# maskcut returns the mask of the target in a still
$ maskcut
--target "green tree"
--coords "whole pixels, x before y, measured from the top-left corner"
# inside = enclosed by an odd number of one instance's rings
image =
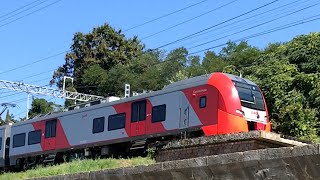
[[[228,63],[233,65],[237,67],[247,66],[250,65],[256,61],[256,60],[261,54],[260,50],[257,48],[249,45],[247,42],[244,41],[237,44],[233,42],[228,42],[226,47],[223,48],[219,54],[220,57],[225,59]]]
[[[4,125],[5,123],[5,122],[0,115],[0,126]]]
[[[306,36],[298,37],[287,43],[280,44],[278,43],[269,45],[251,65],[242,69],[246,77],[257,83],[264,93],[269,111],[270,117],[273,123],[274,130],[277,132],[298,137],[315,139],[318,135],[319,120],[320,90],[320,76],[318,71],[316,68],[312,70],[301,64],[307,64],[312,63],[315,57],[319,56],[318,46],[314,45],[312,49],[307,43],[309,39],[315,40],[315,34],[311,34]]]
[[[176,81],[177,74],[179,71],[183,71],[187,65],[187,56],[188,52],[186,48],[179,48],[172,50],[163,61],[161,65],[161,74],[165,79],[165,85],[170,84],[168,83],[172,82]]]
[[[226,65],[227,67],[227,62],[221,57],[217,55],[212,51],[207,51],[209,52],[206,52],[202,62],[202,66],[207,73],[216,72],[222,72],[225,67]]]
[[[9,124],[10,122],[14,122],[14,118],[13,115],[10,115],[9,110],[7,110],[5,120],[5,124]]]
[[[277,54],[278,58],[280,56],[286,56],[288,59],[290,63],[298,65],[299,71],[307,73],[316,73],[320,72],[320,33],[311,33],[307,35],[301,35],[296,37],[292,40],[283,46],[282,45],[280,50]]]
[[[40,99],[34,99],[32,102],[31,108],[29,112],[29,117],[32,118],[36,116],[37,115],[42,114],[46,114],[50,112],[54,112],[54,106],[55,106],[53,102],[49,102],[42,98],[38,98]]]
[[[107,24],[101,26],[93,29],[92,32],[86,34],[79,32],[74,35],[73,42],[70,52],[65,55],[65,63],[55,71],[51,83],[57,83],[58,87],[62,87],[62,83],[63,76],[69,76],[74,78],[75,89],[79,92],[97,94],[99,95],[99,90],[91,88],[87,92],[87,88],[76,88],[78,87],[82,87],[87,85],[88,79],[92,75],[92,71],[97,69],[97,64],[102,69],[108,71],[119,64],[123,65],[127,64],[132,60],[142,54],[142,50],[144,47],[137,38],[136,36],[127,40],[120,30],[116,30]],[[104,79],[97,79],[92,83],[96,84],[100,84]],[[87,71],[90,67],[95,68]],[[86,74],[85,78],[82,77]]]
[[[193,77],[201,75],[207,73],[207,72],[203,66],[202,65],[200,61],[200,57],[198,56],[190,56],[192,57],[188,57],[188,64],[185,71],[186,71],[187,75],[187,77]]]

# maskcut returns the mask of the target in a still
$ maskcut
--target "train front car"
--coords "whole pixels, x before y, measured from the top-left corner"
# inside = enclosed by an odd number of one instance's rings
[[[271,131],[271,126],[270,122],[268,118],[268,113],[266,104],[262,93],[256,84],[249,80],[244,78],[239,77],[234,75],[222,73],[213,73],[209,79],[208,84],[217,88],[219,94],[218,107],[218,122],[217,133],[222,134],[240,132],[246,132],[254,130],[258,130]],[[203,129],[205,133],[207,135],[204,128]]]

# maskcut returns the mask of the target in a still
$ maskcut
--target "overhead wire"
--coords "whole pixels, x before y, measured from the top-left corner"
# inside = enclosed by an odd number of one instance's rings
[[[23,10],[23,11],[18,12],[14,14],[2,19],[3,18],[0,18],[0,22],[1,22],[5,21],[9,19],[25,12],[42,4],[50,0],[46,0],[44,1],[43,1],[32,6],[28,8]]]
[[[220,40],[224,38],[232,36],[246,31],[259,27],[275,21],[289,16],[300,12],[316,6],[320,4],[320,3],[316,3],[312,5],[310,5],[308,6],[294,11],[279,17],[272,19],[256,25],[250,27],[236,32],[231,34],[208,41],[205,42],[191,47],[187,49],[194,49],[194,48],[202,46],[218,40]]]
[[[22,111],[24,112],[19,112],[19,113],[14,115],[14,117],[16,117],[27,112],[28,111]]]
[[[33,4],[39,1],[42,1],[40,0],[36,0],[32,2],[25,5],[14,10],[2,15],[0,15],[0,19],[7,16],[20,10]]]
[[[216,33],[217,34],[223,34],[223,33],[232,31],[232,30],[240,28],[245,26],[249,24],[250,25],[256,21],[257,20],[253,18],[260,17],[260,19],[265,19],[271,16],[272,17],[276,15],[277,16],[276,12],[277,12],[279,9],[282,14],[282,11],[288,8],[292,8],[291,7],[293,4],[295,6],[300,4],[302,0],[298,0],[291,2],[263,12],[244,18],[235,22],[230,23],[216,28],[209,31],[204,32],[191,37],[188,39],[180,41],[181,42],[193,39],[197,37],[202,36],[209,33],[219,30],[222,30]],[[183,44],[185,45],[193,44],[199,41],[199,38],[194,41],[186,43]],[[209,37],[208,35],[207,37],[203,37],[203,39],[207,40]],[[310,0],[306,0],[305,2],[312,1]],[[243,23],[241,23],[245,21],[247,21],[248,22]],[[223,29],[227,27],[230,27],[227,29]],[[267,15],[265,16],[261,16],[265,14]],[[253,20],[249,21],[248,20],[252,19]],[[210,35],[211,37],[213,36],[211,35]]]
[[[22,78],[23,80],[38,76],[44,74],[46,74],[50,72],[53,72],[57,69],[55,68],[56,69],[52,69],[45,71],[43,71],[43,72],[32,75],[25,77]]]
[[[300,20],[296,21],[283,25],[273,28],[257,33],[241,38],[234,40],[231,41],[234,42],[239,42],[243,41],[257,37],[275,32],[290,28],[300,25],[320,20],[320,14],[312,16],[311,16],[307,18],[304,18]],[[168,60],[165,60],[152,64],[150,67],[158,65],[164,63],[176,60],[180,58],[184,58],[184,57],[197,54],[201,52],[207,51],[212,49],[225,46],[228,43],[223,43],[213,46],[200,50],[188,53],[184,55],[175,57]]]
[[[55,1],[45,6],[35,10],[22,16],[12,20],[0,25],[0,28],[10,24],[19,20],[26,17],[31,15],[42,10],[51,6],[58,3],[59,2],[63,0],[58,0],[56,1]]]
[[[182,40],[189,38],[193,36],[209,30],[216,27],[226,23],[234,20],[244,16],[248,14],[252,13],[258,10],[266,7],[270,5],[279,1],[280,0],[274,0],[270,2],[258,7],[241,14],[226,20],[216,24],[208,27],[199,31],[196,32],[183,37],[170,42],[163,45],[157,46],[159,47],[152,49],[154,50],[162,48],[176,43]]]
[[[131,31],[129,30],[135,29],[139,27],[143,26],[147,24],[149,24],[156,21],[172,15],[180,12],[190,8],[201,4],[209,0],[203,0],[201,1],[196,3],[180,9],[174,11],[163,15],[158,17],[145,22],[134,26],[130,28],[124,30],[124,32]]]
[[[44,61],[48,60],[63,54],[69,52],[67,51],[62,51],[64,52],[60,52],[50,56],[34,61],[30,63],[25,64],[11,69],[1,72],[0,71],[0,75],[3,74],[17,70],[31,65]]]
[[[218,10],[223,8],[238,1],[239,0],[233,0],[233,1],[226,3],[220,6],[210,10],[206,12],[191,18],[174,25],[166,28],[159,31],[146,36],[141,38],[140,40],[144,40],[159,34],[172,29],[189,22],[199,18],[203,16]]]
[[[239,42],[250,39],[256,37],[262,36],[263,35],[268,34],[282,30],[286,29],[300,25],[304,24],[318,20],[320,20],[320,14],[313,16],[306,18],[305,18],[301,20],[286,24],[286,25],[279,26],[275,28],[270,29],[262,32],[247,36],[243,38],[235,39],[237,40],[231,40],[234,42]],[[223,44],[218,45],[207,48],[197,51],[193,52],[187,55],[190,55],[197,54],[197,53],[206,51],[219,47],[226,45],[227,45],[227,43],[223,43]]]

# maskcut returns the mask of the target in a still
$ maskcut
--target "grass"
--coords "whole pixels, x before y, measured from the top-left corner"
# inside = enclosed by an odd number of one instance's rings
[[[24,179],[41,177],[57,175],[77,173],[81,172],[94,171],[106,169],[110,169],[122,167],[127,167],[141,165],[148,165],[154,163],[155,161],[149,158],[136,157],[131,159],[111,159],[113,158],[105,159],[100,159],[94,160],[90,159],[82,160],[76,160],[72,162],[59,165],[50,166],[44,167],[38,167],[24,172],[12,173],[5,173],[0,175],[0,180],[7,180]]]

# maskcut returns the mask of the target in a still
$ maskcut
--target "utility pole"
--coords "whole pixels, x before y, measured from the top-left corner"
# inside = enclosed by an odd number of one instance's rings
[[[26,113],[26,120],[28,120],[29,106],[29,101],[30,97],[28,92],[27,95],[27,100]]]

